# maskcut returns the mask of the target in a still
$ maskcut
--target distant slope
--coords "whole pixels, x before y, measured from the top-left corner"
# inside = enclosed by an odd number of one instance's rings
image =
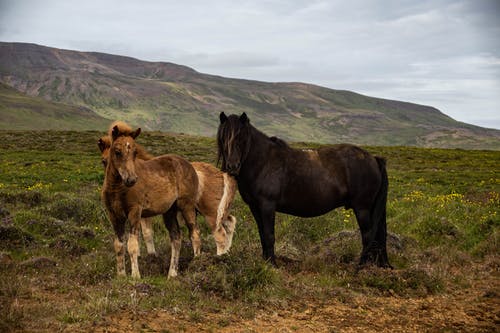
[[[45,100],[41,98],[28,96],[0,82],[0,129],[7,130],[105,130],[109,124],[109,120],[101,117],[87,108],[79,106],[74,106],[51,102]]]
[[[199,73],[188,67],[162,62],[147,62],[128,57],[98,53],[69,51],[22,43],[0,43],[0,80],[22,92],[48,100],[87,107],[105,118],[126,120],[145,129],[178,132],[209,136],[215,135],[219,112],[234,113],[246,112],[257,127],[270,135],[277,135],[288,140],[326,143],[347,142],[376,145],[410,145],[423,146],[500,149],[500,131],[487,129],[458,122],[445,115],[435,108],[410,103],[374,98],[347,91],[329,89],[314,85],[299,83],[271,83],[227,78]]]

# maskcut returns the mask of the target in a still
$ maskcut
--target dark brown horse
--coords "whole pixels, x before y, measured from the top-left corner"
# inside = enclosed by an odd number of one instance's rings
[[[124,244],[125,225],[128,220],[130,224],[130,231],[127,244],[127,248],[131,261],[132,277],[140,278],[138,263],[139,249],[138,238],[140,219],[161,214],[170,235],[171,245],[171,257],[168,277],[176,277],[181,244],[181,233],[177,219],[178,211],[188,227],[195,256],[199,254],[201,245],[199,228],[196,223],[196,216],[195,209],[198,192],[198,177],[192,165],[186,160],[176,155],[164,155],[145,161],[137,158],[137,146],[134,139],[139,135],[141,129],[131,132],[121,132],[119,126],[114,126],[111,131],[112,139],[102,193],[102,198],[115,231],[114,247],[117,258],[117,267],[118,275],[125,275]]]
[[[274,245],[275,241],[275,211],[303,217],[319,216],[341,206],[354,210],[361,233],[363,248],[360,259],[360,264],[374,263],[382,267],[390,267],[386,249],[386,208],[388,181],[384,158],[375,157],[358,147],[346,144],[337,145],[316,150],[305,150],[293,149],[280,139],[267,136],[252,126],[246,114],[227,116],[221,112],[217,137],[218,157],[222,170],[236,177],[241,197],[248,204],[257,223],[263,252],[263,257],[275,265]]]

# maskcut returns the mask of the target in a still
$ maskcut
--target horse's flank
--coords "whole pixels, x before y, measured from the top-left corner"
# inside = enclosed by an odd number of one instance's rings
[[[236,190],[236,183],[234,179],[225,173],[222,172],[210,164],[202,162],[191,162],[196,171],[199,179],[199,198],[197,204],[197,208],[201,213],[205,212],[214,211],[214,204],[217,204],[216,211],[216,219],[214,228],[217,229],[222,225],[223,221],[228,219],[230,209]]]

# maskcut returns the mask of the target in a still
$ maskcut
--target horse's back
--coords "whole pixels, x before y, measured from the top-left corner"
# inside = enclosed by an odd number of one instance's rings
[[[317,152],[319,158],[323,166],[329,169],[347,168],[353,170],[358,167],[363,168],[376,166],[377,164],[375,157],[365,150],[358,146],[350,144],[339,144],[318,149]]]
[[[164,154],[166,155],[161,155],[145,161],[143,162],[145,166],[149,169],[153,170],[157,170],[159,169],[171,172],[184,171],[189,173],[193,173],[194,169],[190,162],[184,158],[178,155],[174,154]]]
[[[195,170],[189,161],[179,155],[171,154],[167,154],[158,156],[146,161],[142,161],[147,178],[148,177],[158,180],[158,184],[162,183],[161,178],[166,179],[171,182],[174,182],[179,191],[179,194],[195,197],[198,190],[198,178]]]

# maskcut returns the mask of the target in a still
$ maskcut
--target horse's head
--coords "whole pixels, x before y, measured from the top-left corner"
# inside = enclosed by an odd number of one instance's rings
[[[220,123],[217,134],[218,154],[218,161],[221,162],[221,167],[222,171],[227,172],[231,175],[234,176],[238,175],[241,167],[248,154],[250,147],[250,131],[251,127],[249,119],[245,112],[240,116],[234,115],[226,116],[223,111],[220,114]]]
[[[111,138],[108,136],[102,136],[98,141],[98,145],[99,149],[101,152],[101,160],[104,167],[106,168],[108,161],[109,157],[109,153],[111,145]]]
[[[129,187],[133,186],[137,182],[138,178],[135,168],[135,162],[137,155],[137,147],[134,139],[140,134],[141,130],[139,127],[135,132],[125,134],[121,133],[118,127],[114,126],[112,130],[112,143],[109,152],[108,163],[109,161],[110,166],[117,170],[124,184]]]

